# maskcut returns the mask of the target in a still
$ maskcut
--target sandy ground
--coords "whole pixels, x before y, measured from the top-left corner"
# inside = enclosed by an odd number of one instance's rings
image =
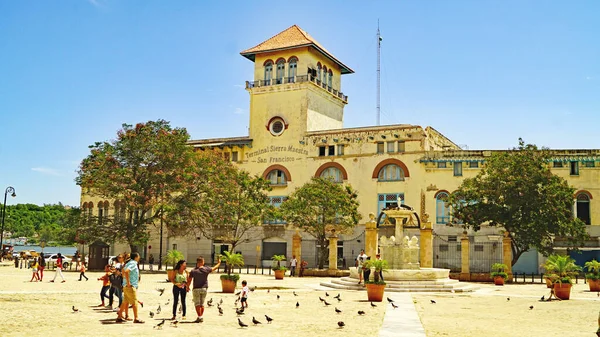
[[[66,283],[49,283],[55,272],[46,272],[42,283],[30,283],[31,271],[23,269],[17,269],[3,263],[0,267],[0,336],[41,336],[46,335],[69,336],[162,336],[175,334],[209,336],[229,336],[233,335],[250,336],[344,336],[348,335],[377,336],[382,323],[386,305],[382,303],[373,309],[366,300],[366,293],[353,291],[329,291],[330,297],[325,297],[325,291],[315,290],[321,278],[286,278],[282,281],[276,281],[273,276],[251,275],[241,275],[242,279],[246,279],[250,287],[255,286],[262,288],[251,293],[248,301],[249,307],[241,318],[249,327],[243,329],[239,327],[234,309],[235,295],[222,293],[218,274],[209,276],[209,296],[216,302],[223,298],[224,316],[219,316],[216,307],[207,307],[204,316],[204,323],[191,323],[196,317],[192,302],[191,291],[187,299],[187,321],[180,321],[177,327],[172,327],[167,320],[162,331],[152,328],[159,322],[172,316],[172,286],[164,282],[167,274],[142,274],[138,298],[144,302],[144,308],[140,310],[140,317],[146,324],[134,324],[130,322],[121,324],[114,323],[115,313],[95,308],[100,302],[99,293],[102,282],[95,280],[102,274],[95,272],[86,273],[90,280],[78,282],[79,273],[65,271]],[[155,312],[160,303],[162,312],[153,319],[149,317],[150,310]],[[327,307],[318,300],[319,295],[333,304]],[[256,326],[251,325],[252,315],[264,324]],[[274,319],[272,324],[266,324],[265,313]],[[345,321],[345,329],[338,329],[337,321]],[[166,288],[164,295],[160,296],[156,288]],[[332,299],[341,292],[342,303]],[[366,310],[366,316],[358,316],[357,310]],[[273,289],[267,294],[268,287],[284,287],[288,289]],[[79,309],[80,313],[72,313],[72,305]],[[342,314],[335,314],[334,306],[342,310]],[[300,302],[300,307],[296,310],[295,303]],[[165,305],[170,298],[171,305]],[[276,294],[282,296],[277,300]]]
[[[421,294],[413,295],[414,302],[428,337],[435,336],[554,336],[595,336],[600,305],[600,298],[595,292],[590,294],[588,285],[580,284],[573,286],[570,300],[545,302],[540,301],[543,294],[547,298],[550,292],[544,284],[495,286],[488,284],[477,284],[481,289],[473,294]],[[437,304],[431,303],[432,298]],[[533,304],[533,310],[528,309]]]

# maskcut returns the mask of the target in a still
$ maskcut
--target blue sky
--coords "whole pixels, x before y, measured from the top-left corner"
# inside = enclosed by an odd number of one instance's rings
[[[88,144],[114,138],[122,123],[133,123],[161,118],[187,128],[194,139],[247,135],[249,97],[243,88],[244,80],[252,80],[252,63],[239,55],[239,51],[253,46],[296,23],[357,73],[344,76],[342,87],[350,102],[345,109],[345,127],[375,125],[376,31],[378,18],[382,33],[382,124],[408,123],[434,127],[456,142],[471,149],[505,149],[516,145],[518,136],[527,141],[554,148],[600,148],[597,130],[600,120],[600,1],[593,1],[290,1],[158,1],[66,0],[62,1],[0,1],[0,120],[2,140],[0,144],[0,189],[14,185],[19,196],[8,203],[63,203],[78,206],[80,189],[73,183],[78,164],[88,153]]]

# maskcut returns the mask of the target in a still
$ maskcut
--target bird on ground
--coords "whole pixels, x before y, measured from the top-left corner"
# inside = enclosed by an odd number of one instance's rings
[[[281,299],[280,298],[280,295],[277,295],[277,300]]]
[[[346,324],[342,321],[340,321],[337,323],[339,328],[343,328],[345,325]]]
[[[535,309],[534,308],[534,306],[532,305],[528,308],[531,310]]]
[[[335,312],[339,314],[343,311],[339,310],[336,306],[335,308]]]
[[[212,306],[213,301],[212,297],[208,302],[207,300],[207,305],[210,306]]]
[[[223,299],[221,298],[219,302],[219,305],[222,305],[223,303]]]
[[[176,320],[172,322],[171,321],[171,325],[174,327],[178,327],[177,326],[179,322]]]
[[[149,314],[149,315],[152,319],[154,316],[154,312],[150,311]]]
[[[238,318],[238,323],[240,327],[245,328],[243,327],[248,327],[248,325],[242,322],[240,318]]]
[[[165,304],[165,305],[169,305],[170,303],[170,299],[168,299],[166,303]]]
[[[160,303],[158,309],[157,307],[157,312],[155,313],[160,314],[161,312],[161,308]]]
[[[75,306],[72,306],[72,311],[75,312],[79,312],[79,309],[76,309]]]
[[[219,315],[221,315],[222,317],[223,313],[223,309],[220,307],[218,307]]]
[[[158,296],[162,296],[165,290],[165,288],[159,288],[161,289],[155,289],[161,294]]]
[[[394,301],[388,297],[387,296],[387,300],[389,303],[393,303]]]
[[[319,300],[322,302],[326,301],[322,298],[320,297],[319,297]]]
[[[267,315],[265,315],[265,317],[268,323],[266,324],[270,324],[273,320],[272,318]]]
[[[254,325],[261,324],[262,324],[260,321],[256,320],[254,316],[252,318],[252,322]]]
[[[338,301],[338,303],[342,301],[341,298],[336,298]]]
[[[376,305],[372,302],[370,302],[371,307],[374,308],[378,306]]]
[[[270,293],[270,289],[269,290],[268,288],[267,293]]]
[[[358,311],[358,315],[365,315],[365,312],[363,311]]]
[[[256,290],[256,286],[255,286],[249,289],[251,290],[249,291],[254,292]]]
[[[239,309],[236,308],[236,314],[239,315],[244,315],[244,310],[243,308]]]
[[[294,292],[296,291],[293,291],[293,295],[295,296],[299,296]]]
[[[545,300],[545,295],[543,295],[540,300],[543,301]]]
[[[163,324],[164,326],[165,320],[166,319],[162,319],[162,322],[159,323],[155,326],[153,327],[156,329],[162,329]]]
[[[430,300],[431,304],[436,304],[436,301],[434,300]]]
[[[210,302],[207,302],[207,306],[210,307],[214,306],[213,305],[212,302],[208,301]]]
[[[329,296],[328,292],[325,292],[325,296],[328,297]]]
[[[510,297],[507,297],[507,301],[510,301]]]
[[[394,309],[397,309],[399,307],[392,302],[391,304]]]
[[[340,299],[341,294],[339,292],[338,295],[333,298]]]
[[[300,304],[299,306],[299,302],[296,303],[296,308],[299,308]]]
[[[600,292],[598,292],[597,295],[597,297],[600,297]]]
[[[240,291],[236,293],[235,292],[235,296],[239,296],[241,293],[241,291]]]
[[[331,303],[328,303],[326,300],[322,302],[327,306],[331,305]]]

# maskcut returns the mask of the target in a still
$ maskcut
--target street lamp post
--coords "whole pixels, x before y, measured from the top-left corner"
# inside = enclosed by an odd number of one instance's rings
[[[3,239],[4,229],[5,219],[6,207],[7,195],[10,193],[12,197],[16,197],[15,189],[13,187],[9,186],[10,187],[7,187],[5,191],[4,202],[3,206],[2,219],[0,235],[0,247],[2,250],[2,254],[4,253],[3,248]]]

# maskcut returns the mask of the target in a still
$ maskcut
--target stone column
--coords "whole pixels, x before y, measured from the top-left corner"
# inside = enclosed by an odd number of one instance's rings
[[[329,266],[328,270],[337,270],[337,250],[338,236],[336,235],[332,235],[334,236],[329,237]]]
[[[505,231],[504,236],[502,241],[503,263],[507,266],[506,273],[508,274],[507,281],[511,282],[512,280],[513,275],[512,270],[512,240],[509,235],[509,231]]]
[[[378,247],[378,234],[377,225],[374,213],[369,213],[370,220],[366,223],[365,236],[365,254],[373,259],[376,256]]]
[[[461,272],[459,278],[462,281],[470,281],[470,261],[469,252],[470,254],[469,247],[469,238],[466,231],[464,231],[461,240]]]
[[[420,231],[420,266],[423,268],[433,268],[433,250],[432,223],[428,221],[423,223]]]
[[[302,261],[301,254],[301,248],[302,238],[297,229],[296,232],[293,236],[292,241],[292,255],[295,255],[297,260],[298,260],[298,266],[300,265]]]

